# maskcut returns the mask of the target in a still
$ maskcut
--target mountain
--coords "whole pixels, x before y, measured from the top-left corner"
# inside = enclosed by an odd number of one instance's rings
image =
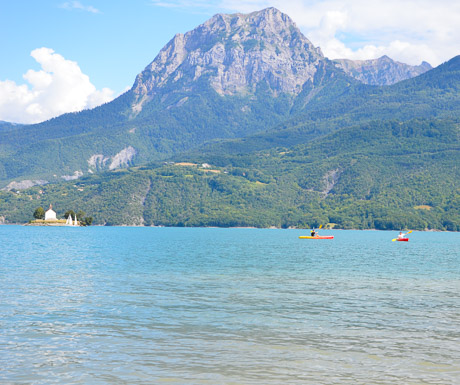
[[[135,225],[301,227],[330,222],[342,228],[424,228],[460,230],[459,198],[460,56],[416,77],[385,86],[363,84],[328,59],[303,36],[290,18],[273,8],[249,14],[217,15],[194,30],[174,37],[136,79],[131,90],[113,101],[94,109],[65,115],[40,124],[23,126],[6,126],[0,130],[0,183],[10,191],[0,192],[0,219],[9,223],[28,220],[36,207],[52,203],[58,213],[68,210],[82,210],[93,217],[96,224],[126,224]]]
[[[418,76],[433,68],[426,61],[417,66],[413,66],[403,63],[395,61],[385,55],[377,59],[369,60],[360,60],[338,59],[333,60],[337,67],[342,69],[349,75],[366,84],[375,85],[389,85]]]
[[[214,140],[239,138],[272,129],[296,118],[303,120],[305,114],[312,116],[319,110],[328,110],[330,105],[346,95],[366,94],[359,82],[347,74],[324,56],[299,30],[289,17],[274,8],[269,8],[248,14],[216,15],[195,29],[184,34],[177,34],[135,80],[132,89],[112,102],[91,110],[67,114],[39,124],[23,126],[0,126],[0,186],[9,189],[31,184],[73,180],[84,175],[162,160]],[[320,131],[323,135],[339,126],[324,125]]]
[[[64,115],[41,124],[19,127],[14,131],[0,132],[0,183],[5,185],[12,181],[18,182],[27,179],[57,181],[75,176],[163,159],[215,139],[244,137],[276,125],[308,108],[311,102],[320,97],[325,101],[336,98],[355,82],[323,56],[299,30],[288,16],[272,8],[249,14],[217,15],[188,33],[176,35],[136,79],[132,89],[112,102],[92,110]]]
[[[174,85],[173,92],[183,91],[195,86],[199,79],[207,77],[210,85],[220,95],[229,95],[253,93],[261,82],[265,83],[272,92],[279,93],[300,94],[306,81],[313,83],[318,72],[326,66],[325,59],[320,50],[314,47],[310,41],[304,37],[289,17],[274,8],[269,8],[248,14],[216,15],[196,29],[185,34],[178,34],[163,48],[155,59],[136,79],[133,89],[138,101],[132,108],[136,111],[140,110],[143,102],[170,85]]]

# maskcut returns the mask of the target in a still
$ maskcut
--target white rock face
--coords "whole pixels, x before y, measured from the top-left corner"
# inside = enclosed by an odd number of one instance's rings
[[[137,152],[136,151],[132,146],[128,146],[128,147],[122,150],[112,158],[112,162],[109,166],[109,170],[111,170],[123,167],[127,167],[129,162],[133,159]]]
[[[185,89],[205,75],[213,88],[220,94],[231,95],[239,93],[252,93],[259,82],[265,82],[274,93],[284,92],[298,94],[306,81],[313,80],[319,66],[325,59],[320,50],[314,47],[310,41],[304,36],[289,17],[273,7],[249,14],[217,15],[195,29],[185,34],[177,34],[160,52],[154,60],[136,79],[133,89],[138,98],[132,111],[139,111],[143,102],[169,83],[179,83]]]
[[[19,182],[14,181],[8,184],[3,190],[9,191],[14,190],[20,190],[29,188],[34,186],[39,185],[47,184],[49,182],[45,180],[24,180]]]
[[[61,178],[67,181],[74,180],[78,179],[79,177],[83,176],[83,172],[79,170],[76,170],[73,175],[65,175],[61,176]]]
[[[100,154],[94,154],[87,161],[90,168],[91,169],[101,169],[105,168],[106,163],[109,159],[108,157],[104,157],[104,155]]]

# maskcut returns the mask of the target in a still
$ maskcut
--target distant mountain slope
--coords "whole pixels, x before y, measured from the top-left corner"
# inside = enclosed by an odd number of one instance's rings
[[[342,69],[349,75],[366,84],[375,85],[389,85],[394,84],[403,80],[409,79],[424,73],[432,68],[430,64],[426,62],[422,62],[419,66],[414,66],[399,62],[393,60],[387,56],[383,56],[379,58],[371,60],[360,60],[338,59],[333,60],[337,67]]]
[[[242,153],[282,146],[289,146],[308,142],[332,131],[351,126],[377,120],[382,121],[398,119],[403,122],[414,119],[427,119],[434,118],[459,120],[460,116],[460,55],[417,77],[386,87],[382,87],[361,85],[348,87],[347,91],[334,100],[323,98],[321,94],[309,104],[308,109],[297,115],[286,120],[278,126],[270,128],[263,132],[249,136],[242,140],[224,141],[211,143],[198,150],[204,153],[224,153],[229,154]]]
[[[0,121],[0,132],[2,131],[6,131],[15,130],[22,126],[21,124],[12,123],[3,121]]]

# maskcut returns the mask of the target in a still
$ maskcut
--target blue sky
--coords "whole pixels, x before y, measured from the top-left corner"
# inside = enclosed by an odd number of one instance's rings
[[[196,13],[190,11],[156,6],[148,0],[111,1],[83,0],[79,2],[59,0],[41,0],[37,1],[13,0],[0,0],[0,46],[2,59],[0,63],[0,80],[10,79],[23,84],[22,76],[30,69],[41,68],[30,55],[32,50],[43,47],[51,48],[68,60],[76,61],[84,73],[90,76],[92,83],[98,88],[109,87],[117,93],[121,92],[124,88],[133,84],[136,75],[144,69],[154,58],[162,47],[178,32],[185,32],[192,29],[209,18],[210,14]]]
[[[288,14],[307,37],[330,58],[366,59],[379,57],[386,54],[396,60],[417,65],[424,59],[435,66],[460,53],[460,2],[451,0],[340,0],[221,0],[217,1],[173,0],[82,0],[78,1],[52,0],[29,1],[23,0],[0,0],[0,7],[0,120],[28,123],[42,121],[66,112],[90,108],[114,98],[132,85],[136,77],[155,57],[161,48],[177,33],[186,33],[217,13],[249,12],[273,6]]]

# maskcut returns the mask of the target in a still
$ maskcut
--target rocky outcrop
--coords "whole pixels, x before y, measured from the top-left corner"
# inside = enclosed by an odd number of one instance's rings
[[[324,188],[322,192],[323,197],[327,197],[330,191],[333,189],[339,178],[341,173],[340,169],[329,170],[323,177],[323,180]]]
[[[84,175],[82,171],[80,170],[78,170],[74,172],[73,175],[63,175],[60,177],[66,181],[75,180],[79,178]]]
[[[366,84],[375,85],[390,85],[422,74],[432,68],[430,64],[426,62],[422,62],[421,65],[413,66],[393,60],[387,56],[383,56],[379,58],[371,60],[359,60],[337,59],[333,61],[337,67],[342,69],[349,75]]]
[[[38,185],[43,185],[48,183],[48,181],[44,180],[24,180],[18,182],[14,181],[10,183],[4,188],[2,190],[10,191],[13,190],[21,190],[29,188]]]
[[[136,155],[136,150],[131,146],[127,146],[129,147],[125,148],[118,153],[112,158],[112,162],[109,166],[109,170],[112,170],[123,167],[127,167],[132,160],[135,155]]]
[[[200,79],[206,77],[215,91],[222,95],[229,95],[254,92],[257,84],[264,81],[274,93],[284,92],[296,94],[302,92],[302,86],[309,80],[313,80],[320,63],[326,60],[319,49],[315,47],[300,31],[289,17],[274,8],[269,8],[248,14],[219,14],[186,34],[177,34],[160,52],[151,64],[147,66],[143,72],[137,76],[133,89],[139,101],[133,109],[139,111],[139,104],[164,88],[171,85],[175,88],[187,89]]]
[[[91,173],[102,170],[106,169],[106,164],[109,159],[110,158],[106,157],[102,154],[94,154],[87,160],[89,168],[88,167],[88,172]]]
[[[88,165],[88,172],[92,173],[105,170],[114,170],[119,168],[128,167],[132,161],[137,152],[132,146],[128,146],[112,157],[106,156],[102,154],[95,154],[90,157],[87,161]]]

